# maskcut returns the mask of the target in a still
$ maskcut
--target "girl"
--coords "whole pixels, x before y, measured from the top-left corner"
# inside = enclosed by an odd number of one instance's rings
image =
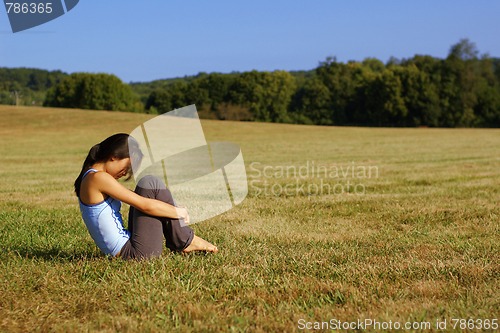
[[[186,209],[175,206],[171,193],[159,179],[153,176],[146,176],[138,181],[135,192],[129,190],[120,184],[117,180],[127,175],[131,177],[131,163],[139,164],[143,156],[137,142],[127,134],[122,133],[113,135],[91,148],[80,173],[74,184],[76,194],[79,199],[80,209],[83,219],[91,236],[101,251],[108,255],[125,259],[140,259],[160,256],[163,248],[163,236],[166,240],[166,245],[170,250],[186,252],[197,251],[218,252],[217,247],[195,235],[192,229],[180,222],[189,223],[189,215]],[[130,207],[128,225],[128,231],[123,225],[122,216],[120,212],[121,202],[129,203]]]

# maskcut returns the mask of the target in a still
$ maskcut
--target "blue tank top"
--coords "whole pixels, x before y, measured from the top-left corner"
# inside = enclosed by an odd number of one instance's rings
[[[81,215],[92,238],[101,251],[108,255],[116,256],[124,245],[130,238],[130,233],[123,225],[123,220],[120,212],[121,206],[121,202],[109,196],[106,200],[98,204],[88,205],[79,200]],[[99,170],[89,169],[82,178],[82,181],[89,172],[96,172]]]

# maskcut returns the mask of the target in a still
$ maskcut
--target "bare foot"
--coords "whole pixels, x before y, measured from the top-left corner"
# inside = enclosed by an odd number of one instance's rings
[[[184,253],[188,253],[194,251],[204,251],[208,252],[217,253],[218,252],[218,248],[212,244],[205,240],[195,235],[191,243],[187,248],[182,251]]]

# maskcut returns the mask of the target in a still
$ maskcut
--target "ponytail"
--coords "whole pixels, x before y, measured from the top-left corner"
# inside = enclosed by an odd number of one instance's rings
[[[90,149],[88,154],[82,166],[81,172],[77,178],[74,183],[75,192],[78,198],[79,196],[80,198],[80,192],[81,182],[84,175],[91,167],[93,165],[98,162],[98,155],[100,147],[100,144],[96,144]]]
[[[80,193],[81,183],[84,175],[94,164],[107,161],[114,157],[121,159],[130,157],[129,142],[133,144],[132,148],[134,153],[134,158],[138,158],[139,162],[142,158],[142,153],[139,148],[137,142],[127,134],[121,133],[109,137],[100,143],[95,145],[90,149],[84,162],[80,173],[74,183],[74,187],[77,197],[80,197]]]

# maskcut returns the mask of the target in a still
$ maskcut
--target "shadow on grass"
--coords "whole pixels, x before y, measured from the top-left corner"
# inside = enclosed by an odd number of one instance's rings
[[[90,249],[79,251],[75,249],[67,249],[55,246],[45,248],[35,247],[26,247],[20,246],[18,247],[11,247],[7,248],[4,254],[0,256],[0,257],[15,257],[25,259],[45,261],[56,262],[72,262],[85,260],[102,259],[107,257],[97,250],[94,251]],[[169,251],[168,249],[164,249],[162,256],[171,255],[177,255],[183,257],[192,257],[213,255],[215,254],[200,251],[196,251],[188,253]]]
[[[15,256],[19,258],[41,260],[41,261],[62,262],[69,262],[85,260],[97,258],[103,258],[104,256],[96,251],[88,250],[65,249],[65,248],[55,246],[44,248],[38,248],[18,246],[20,247],[11,247],[5,250],[11,256]]]

